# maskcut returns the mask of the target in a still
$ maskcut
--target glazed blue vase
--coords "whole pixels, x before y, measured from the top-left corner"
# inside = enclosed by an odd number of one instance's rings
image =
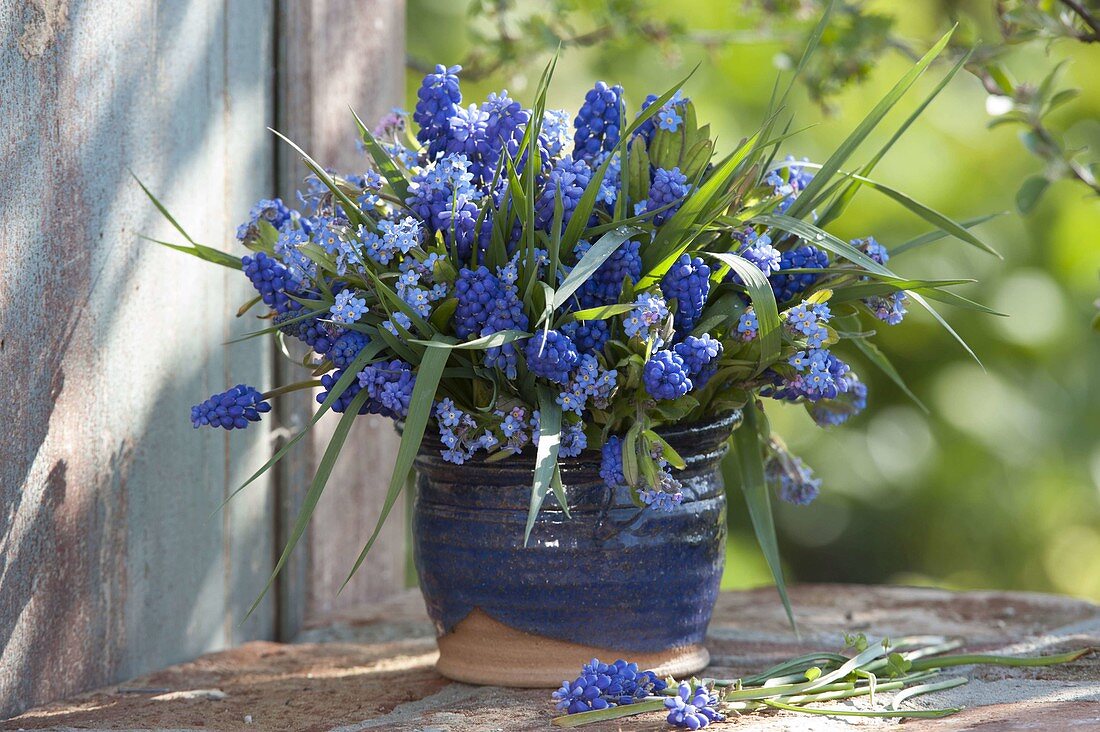
[[[684,676],[700,671],[710,661],[703,641],[719,589],[725,554],[726,502],[720,464],[740,415],[732,414],[712,421],[660,430],[688,465],[675,475],[683,484],[684,503],[669,512],[636,507],[626,488],[609,489],[599,476],[599,453],[587,450],[580,458],[561,460],[560,467],[571,518],[567,516],[552,494],[547,496],[526,548],[523,544],[533,472],[532,455],[491,463],[475,459],[459,467],[441,460],[438,440],[427,435],[416,460],[417,492],[413,523],[415,561],[428,612],[435,625],[440,647],[439,672],[450,678],[471,683],[556,687],[594,656],[610,662],[621,657],[662,673]]]

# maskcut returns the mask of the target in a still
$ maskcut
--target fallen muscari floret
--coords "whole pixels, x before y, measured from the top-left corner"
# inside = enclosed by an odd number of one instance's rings
[[[259,422],[262,414],[270,411],[271,407],[258,390],[250,386],[240,384],[224,392],[216,394],[191,409],[191,420],[194,427],[198,428],[203,426],[220,427],[227,430],[244,429],[252,422]]]
[[[661,693],[667,686],[653,671],[640,671],[637,665],[620,659],[611,664],[602,663],[595,658],[583,666],[581,674],[574,681],[564,680],[561,687],[551,695],[558,709],[572,714],[630,704]]]
[[[676,696],[666,699],[664,703],[669,712],[666,720],[674,726],[686,728],[692,730],[700,729],[715,721],[724,721],[725,717],[717,711],[718,698],[716,694],[704,686],[700,685],[693,688],[689,683],[681,683]]]

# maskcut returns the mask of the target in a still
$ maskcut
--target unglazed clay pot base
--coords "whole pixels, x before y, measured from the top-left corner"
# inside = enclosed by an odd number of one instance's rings
[[[637,663],[640,669],[652,670],[662,677],[668,675],[682,679],[703,670],[709,662],[709,654],[705,647],[698,645],[670,649],[659,653],[635,653],[582,645],[543,637],[514,629],[495,620],[479,609],[475,609],[448,633],[437,639],[441,655],[435,667],[439,673],[453,680],[475,684],[533,688],[558,688],[563,680],[577,678],[582,666],[593,658],[609,663],[620,658]]]

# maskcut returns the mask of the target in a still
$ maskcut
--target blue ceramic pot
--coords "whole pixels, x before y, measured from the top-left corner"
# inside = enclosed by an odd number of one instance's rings
[[[583,662],[595,656],[608,661],[623,657],[662,672],[684,675],[702,670],[709,658],[702,643],[720,585],[725,553],[726,499],[719,465],[740,415],[736,414],[709,422],[661,430],[662,435],[686,461],[687,467],[676,475],[683,485],[684,502],[671,512],[636,508],[627,489],[608,489],[599,476],[598,452],[588,451],[580,458],[562,460],[560,466],[571,515],[568,519],[552,494],[547,496],[527,547],[523,546],[534,460],[528,455],[492,464],[475,459],[459,467],[442,460],[438,441],[427,435],[416,462],[418,491],[414,517],[414,548],[421,589],[438,634],[441,656],[437,668],[443,675],[467,682],[556,687],[563,678],[575,676]]]

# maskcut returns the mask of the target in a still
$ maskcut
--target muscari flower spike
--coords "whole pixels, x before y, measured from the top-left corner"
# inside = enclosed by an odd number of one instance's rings
[[[681,683],[676,696],[666,699],[664,703],[669,712],[667,721],[674,726],[695,730],[708,726],[712,721],[724,721],[725,717],[716,710],[717,700],[717,695],[703,686],[699,686],[694,689],[687,683]]]
[[[247,428],[250,423],[260,421],[261,414],[269,412],[271,407],[258,390],[250,386],[240,384],[224,392],[216,394],[191,409],[191,419],[194,429],[204,426],[219,427],[228,430]]]

